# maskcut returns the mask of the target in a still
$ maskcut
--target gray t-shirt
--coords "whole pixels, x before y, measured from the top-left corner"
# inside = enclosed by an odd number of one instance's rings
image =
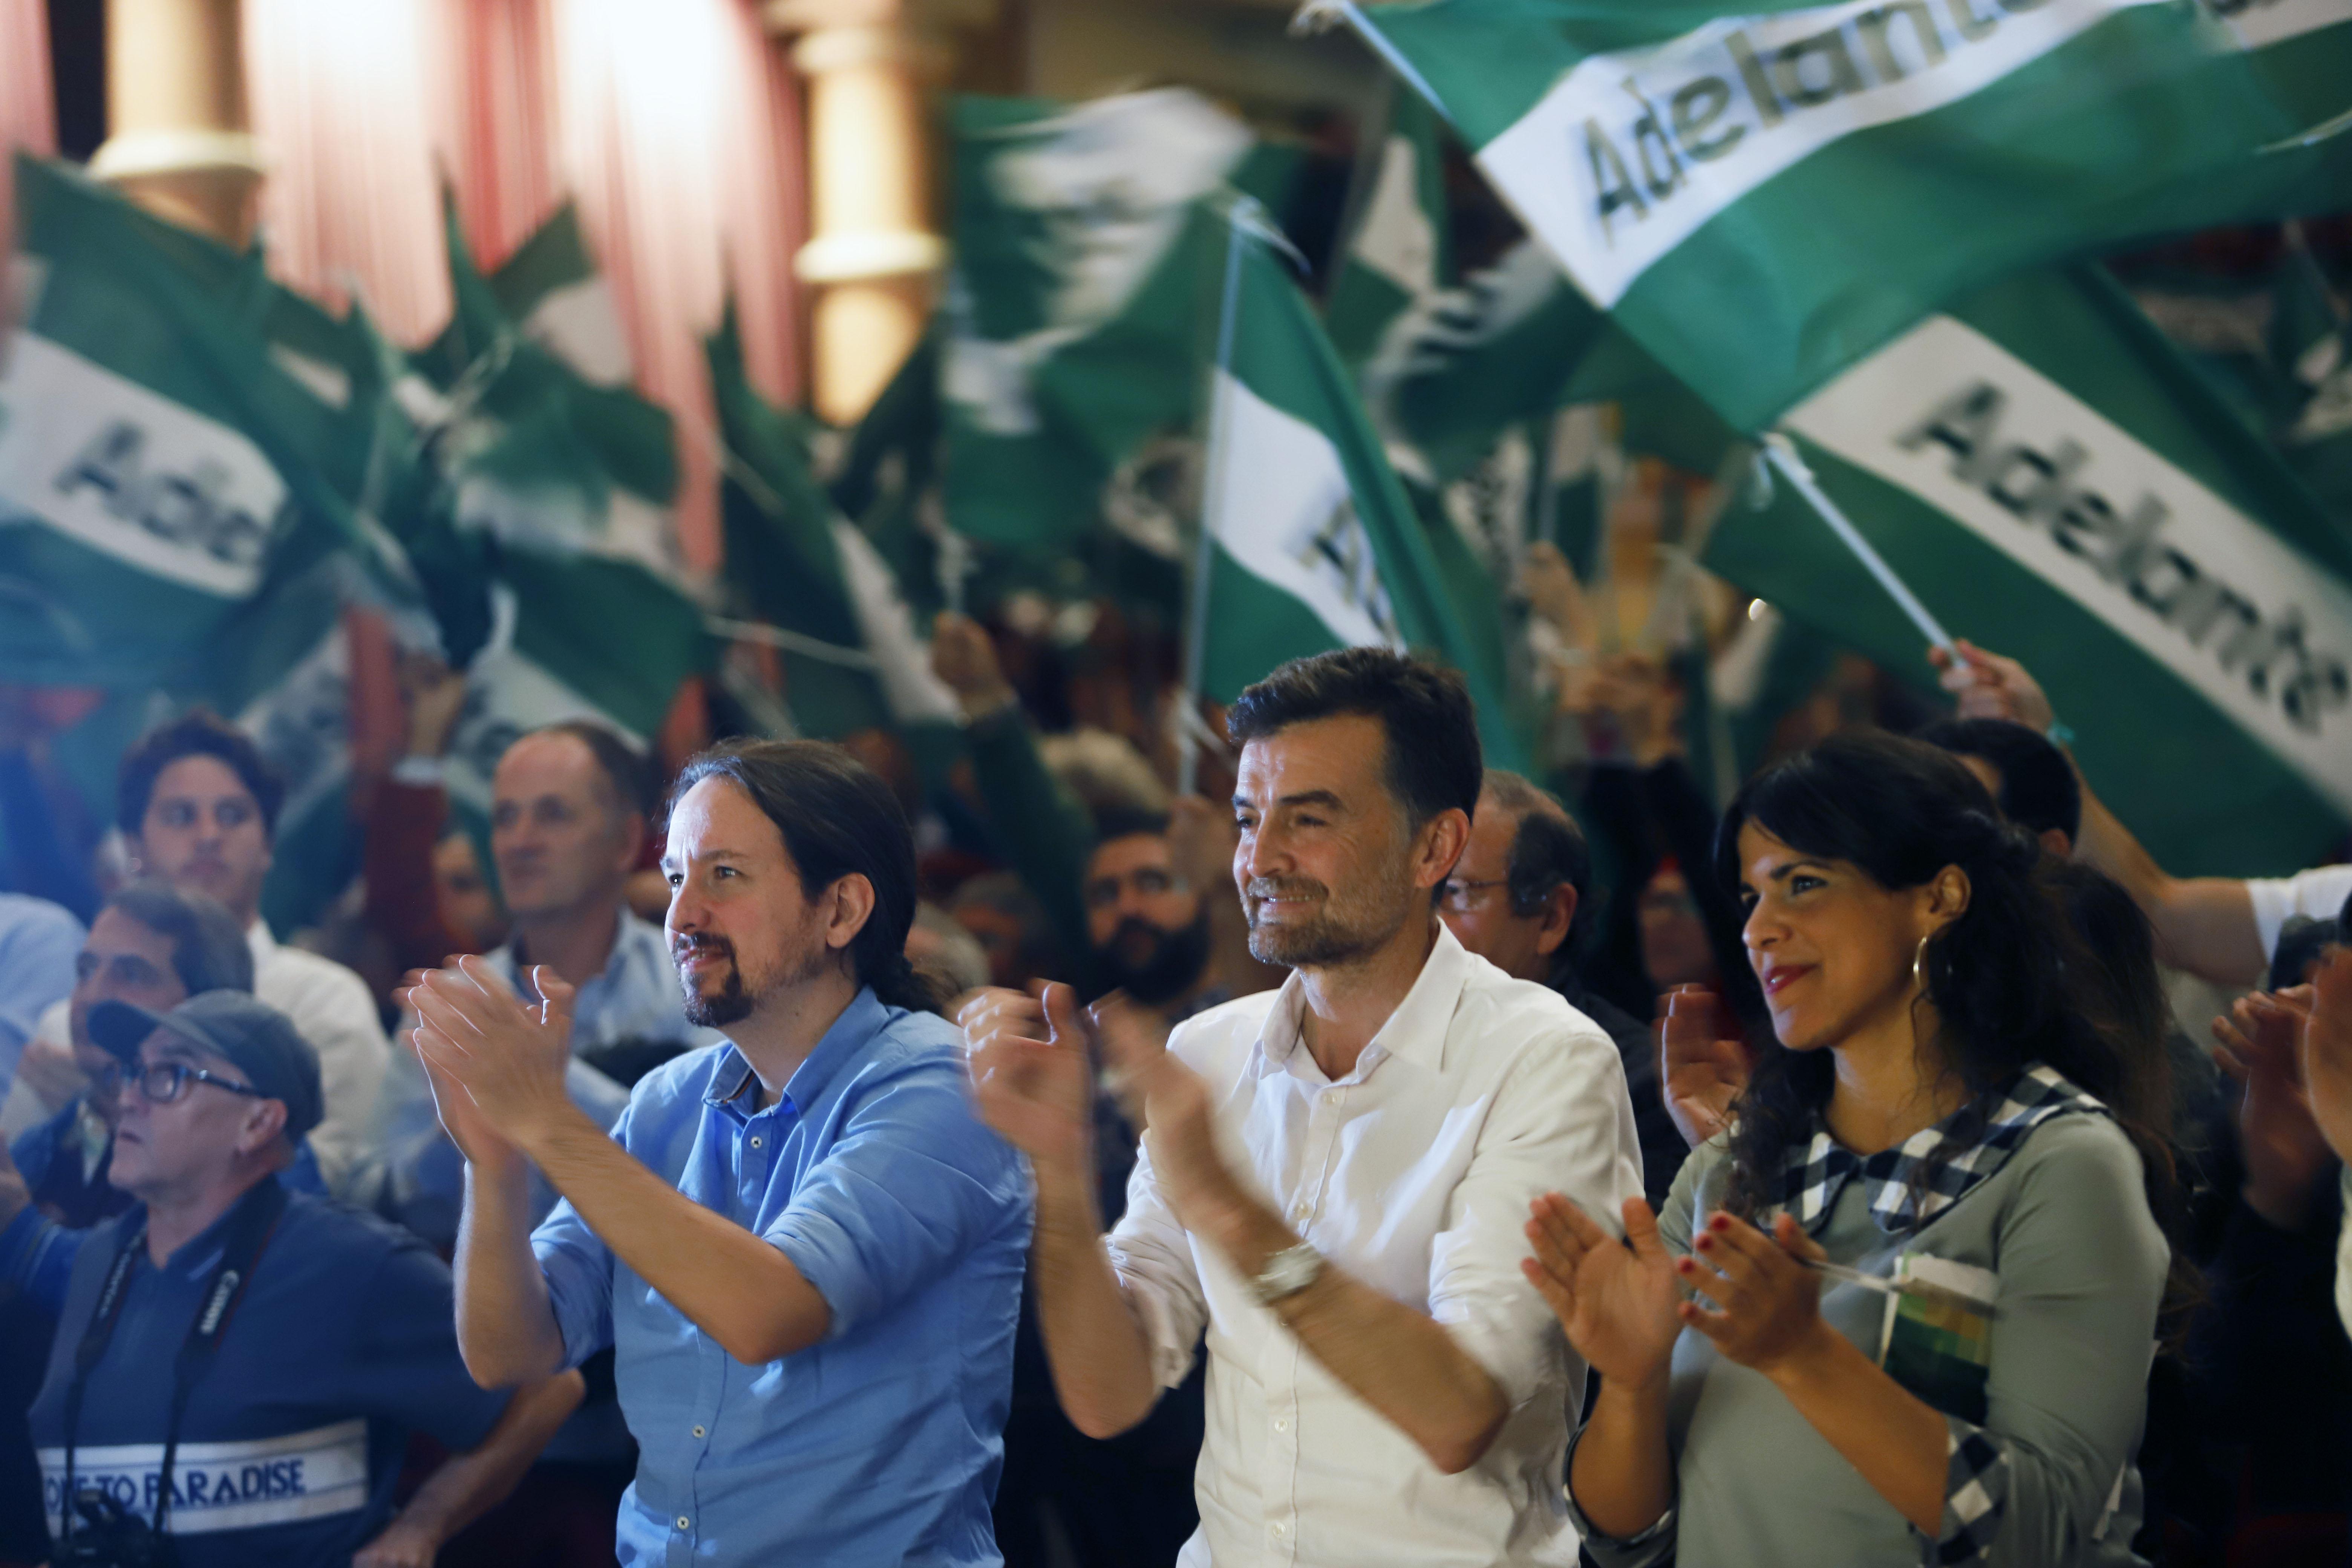
[[[1673,1353],[1669,1433],[1677,1473],[1677,1505],[1662,1530],[1623,1543],[1587,1531],[1586,1546],[1601,1568],[1641,1568],[1673,1556],[1682,1568],[1780,1568],[1793,1563],[1858,1565],[1976,1562],[2000,1568],[2084,1568],[2139,1563],[2128,1547],[2143,1512],[2137,1455],[2168,1248],[2146,1204],[2140,1159],[2122,1130],[2104,1114],[2062,1114],[2034,1127],[2000,1168],[1914,1233],[1890,1234],[1871,1213],[1865,1182],[1848,1181],[1815,1235],[1832,1260],[1885,1277],[1899,1254],[1915,1252],[1993,1272],[1999,1280],[1982,1424],[1949,1416],[1956,1451],[1951,1492],[1965,1492],[1969,1468],[1958,1450],[1971,1439],[1988,1440],[2001,1458],[1979,1482],[1995,1511],[1974,1531],[1990,1544],[1976,1555],[1947,1555],[1906,1521],[1762,1374],[1724,1360],[1702,1333],[1685,1329]],[[1697,1151],[1680,1172],[1660,1221],[1669,1249],[1686,1254],[1696,1223],[1718,1205],[1729,1175],[1728,1153],[1720,1140]],[[1855,1285],[1829,1281],[1821,1299],[1823,1318],[1876,1360],[1888,1298]],[[1945,1536],[1960,1531],[1948,1502]],[[1964,1513],[1980,1504],[1974,1494],[1959,1499]]]

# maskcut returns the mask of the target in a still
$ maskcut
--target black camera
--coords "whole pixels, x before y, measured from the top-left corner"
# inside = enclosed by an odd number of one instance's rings
[[[58,1542],[49,1560],[52,1568],[173,1568],[177,1558],[170,1537],[156,1531],[150,1522],[131,1512],[114,1496],[94,1488],[78,1491],[69,1501],[76,1517],[69,1534]]]

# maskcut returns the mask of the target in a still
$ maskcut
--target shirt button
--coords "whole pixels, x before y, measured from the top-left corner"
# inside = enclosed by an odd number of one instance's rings
[[[683,1532],[690,1529],[690,1521],[688,1516],[677,1516],[676,1522],[677,1529]]]
[[[753,1134],[749,1141],[750,1146],[754,1149],[758,1149],[763,1146],[763,1139],[761,1135]]]
[[[1278,1542],[1284,1539],[1286,1534],[1286,1526],[1280,1522],[1270,1524],[1268,1533],[1272,1539]]]
[[[698,1439],[706,1436],[706,1427],[701,1425],[696,1425],[691,1429],[692,1436]]]
[[[1290,1424],[1286,1416],[1276,1418],[1273,1424],[1275,1431],[1278,1433],[1286,1433]]]
[[[1294,1205],[1291,1213],[1291,1218],[1295,1221],[1303,1222],[1308,1217],[1309,1206],[1304,1200]]]

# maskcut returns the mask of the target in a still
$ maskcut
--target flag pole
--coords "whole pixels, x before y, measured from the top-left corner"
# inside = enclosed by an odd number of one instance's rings
[[[1219,479],[1227,458],[1230,399],[1225,393],[1235,329],[1243,247],[1245,242],[1244,205],[1255,205],[1245,198],[1226,214],[1229,230],[1212,391],[1210,439],[1199,537],[1192,584],[1184,689],[1185,721],[1180,729],[1178,795],[1184,797],[1197,793],[1201,721],[1200,712],[1208,627],[1209,590],[1216,531],[1214,512],[1223,490]]]
[[[1822,491],[1789,437],[1777,431],[1763,437],[1762,460],[1778,469],[1832,529],[1933,647],[1958,659],[1953,638],[1834,502]]]
[[[1450,126],[1454,122],[1451,112],[1410,59],[1376,28],[1353,0],[1305,0],[1293,18],[1288,31],[1297,36],[1318,33],[1341,21],[1348,25],[1384,63],[1429,103]]]

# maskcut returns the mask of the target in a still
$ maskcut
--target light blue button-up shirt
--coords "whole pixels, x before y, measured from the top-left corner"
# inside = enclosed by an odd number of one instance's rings
[[[564,1201],[532,1237],[571,1365],[612,1343],[622,1409],[641,1448],[636,1479],[620,1507],[616,1552],[625,1564],[950,1565],[974,1568],[1000,1563],[989,1516],[999,1468],[1033,1197],[1024,1164],[972,1112],[961,1036],[941,1018],[887,1007],[863,990],[792,1077],[777,1104],[762,1110],[750,1065],[731,1043],[696,1052],[659,1068],[638,1084],[613,1135],[630,1153],[689,1197],[775,1245],[828,1303],[830,1333],[803,1352],[756,1367],[740,1364],[615,1256]]]

